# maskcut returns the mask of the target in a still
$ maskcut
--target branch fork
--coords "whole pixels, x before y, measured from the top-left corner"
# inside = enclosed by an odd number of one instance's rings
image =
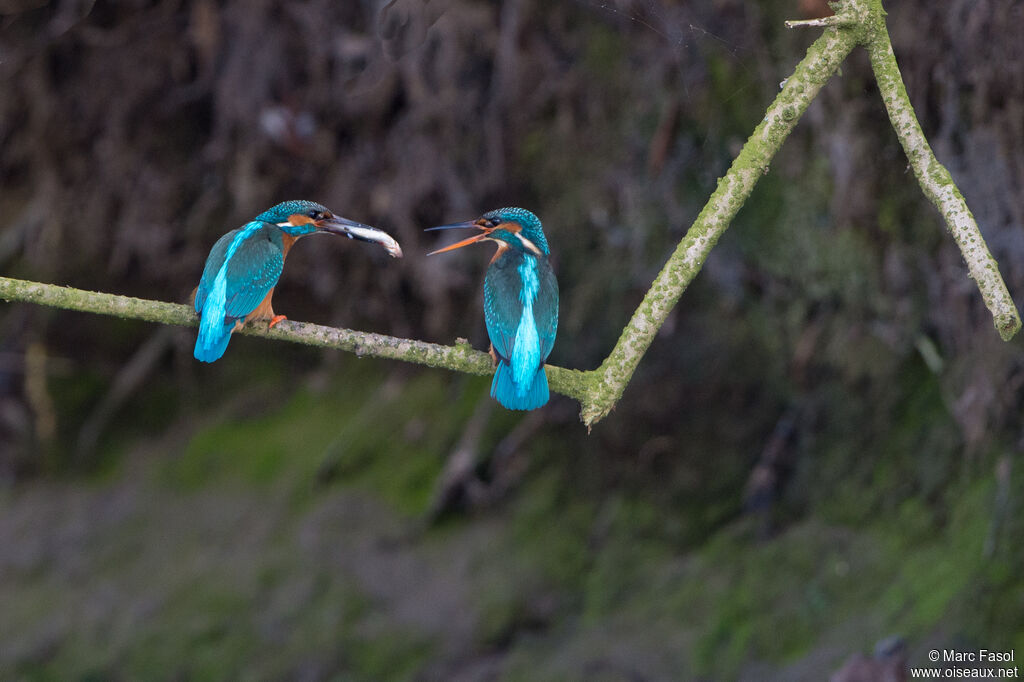
[[[890,120],[923,191],[941,213],[960,250],[1004,341],[1011,339],[1021,327],[1020,316],[974,218],[946,168],[936,160],[912,108],[893,53],[880,0],[838,0],[831,5],[837,14],[818,19],[785,22],[787,27],[821,27],[825,29],[784,84],[778,95],[653,283],[606,360],[594,371],[580,371],[547,365],[550,389],[581,402],[581,419],[589,428],[609,414],[621,397],[636,368],[681,295],[701,269],[710,252],[769,167],[770,162],[808,106],[856,46],[866,47]],[[270,329],[260,325],[243,327],[243,334],[345,350],[363,356],[389,358],[478,375],[488,375],[494,372],[490,356],[463,343],[447,346],[365,332],[286,321]],[[189,306],[85,291],[0,276],[0,300],[29,302],[56,307],[175,325],[196,326],[199,318]]]

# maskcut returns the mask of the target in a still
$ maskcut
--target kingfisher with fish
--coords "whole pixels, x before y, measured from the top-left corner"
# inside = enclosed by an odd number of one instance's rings
[[[194,308],[201,318],[193,357],[204,362],[213,362],[223,355],[233,332],[249,321],[267,320],[271,328],[286,318],[274,313],[271,303],[273,292],[283,270],[285,258],[296,241],[307,235],[322,233],[334,234],[381,245],[390,256],[397,258],[403,256],[399,244],[383,230],[337,216],[323,205],[309,201],[286,201],[262,213],[246,224],[225,234],[214,244],[206,261],[200,283],[194,293]]]

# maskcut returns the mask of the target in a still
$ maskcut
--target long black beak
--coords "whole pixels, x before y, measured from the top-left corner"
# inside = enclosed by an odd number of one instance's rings
[[[481,228],[475,221],[464,221],[462,222],[454,223],[428,228],[423,231],[430,231],[463,228]]]
[[[346,236],[350,238],[381,245],[389,255],[395,258],[401,258],[403,254],[400,246],[396,240],[387,233],[380,229],[337,216],[314,221],[318,230],[335,234]]]
[[[494,231],[494,227],[485,227],[477,221],[464,221],[466,222],[455,223],[429,228],[423,231],[451,229],[460,228],[475,228],[482,231],[478,234],[429,253],[427,255],[433,255],[450,251],[487,239],[490,233]]]

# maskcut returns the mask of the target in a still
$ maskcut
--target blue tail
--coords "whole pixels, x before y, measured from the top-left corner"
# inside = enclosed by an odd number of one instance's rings
[[[507,409],[516,410],[530,410],[538,408],[547,403],[549,399],[549,392],[547,379],[543,367],[538,369],[529,387],[517,386],[513,380],[513,373],[510,365],[501,360],[497,367],[492,381],[491,396]]]
[[[231,322],[216,326],[200,327],[200,332],[197,338],[193,356],[199,361],[211,363],[220,358],[224,353],[228,345],[235,322]]]

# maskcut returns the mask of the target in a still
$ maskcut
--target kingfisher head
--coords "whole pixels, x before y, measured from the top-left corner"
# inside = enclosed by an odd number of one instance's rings
[[[482,231],[471,237],[433,252],[430,255],[460,248],[467,245],[485,240],[497,241],[502,248],[510,248],[540,256],[548,256],[549,250],[540,219],[533,213],[525,209],[514,207],[492,210],[475,220],[451,224],[428,229],[476,228]]]
[[[257,221],[273,224],[287,234],[296,238],[318,232],[324,232],[342,235],[355,239],[380,244],[393,257],[402,257],[401,247],[392,237],[382,230],[335,215],[324,206],[315,202],[300,200],[282,202],[256,217]]]

